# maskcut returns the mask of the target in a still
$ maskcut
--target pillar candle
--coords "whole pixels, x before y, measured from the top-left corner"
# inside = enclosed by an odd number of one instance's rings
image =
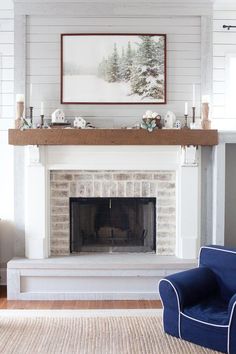
[[[24,102],[25,101],[24,94],[16,94],[16,102]]]

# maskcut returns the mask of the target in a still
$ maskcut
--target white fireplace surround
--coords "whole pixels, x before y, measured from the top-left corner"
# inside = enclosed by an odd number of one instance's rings
[[[25,228],[26,258],[14,259],[8,262],[7,278],[8,286],[8,300],[131,300],[144,299],[149,300],[158,299],[157,286],[159,280],[169,274],[194,267],[196,262],[200,241],[200,164],[185,164],[186,158],[186,149],[177,146],[35,146],[27,146],[25,157]],[[161,255],[149,253],[126,253],[112,254],[82,253],[77,255],[59,256],[50,256],[50,175],[52,170],[85,171],[175,171],[176,181],[176,243],[175,256]]]
[[[25,188],[26,192],[25,205],[26,257],[30,259],[44,259],[50,257],[50,200],[49,196],[50,186],[50,170],[56,170],[128,170],[150,171],[165,170],[176,171],[176,256],[183,259],[196,259],[199,247],[200,213],[200,169],[198,164],[187,165],[183,163],[183,151],[180,146],[90,146],[30,146],[25,148],[26,152],[25,172],[26,180],[26,184]]]

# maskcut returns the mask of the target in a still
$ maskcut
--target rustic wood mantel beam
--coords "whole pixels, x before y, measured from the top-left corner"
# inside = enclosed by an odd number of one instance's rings
[[[168,129],[157,130],[150,132],[140,129],[75,129],[31,129],[23,131],[15,129],[9,129],[9,144],[14,145],[180,145],[184,146],[188,145],[211,146],[218,144],[218,130],[198,130],[184,129],[180,130],[174,129]]]

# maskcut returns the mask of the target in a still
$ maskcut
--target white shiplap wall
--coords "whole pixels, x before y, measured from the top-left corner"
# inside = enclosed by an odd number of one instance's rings
[[[14,77],[14,25],[13,0],[5,0],[0,2],[0,44],[1,66],[1,91],[2,95],[1,100],[1,112],[0,131],[6,131],[11,124],[13,116],[13,107]]]
[[[1,152],[0,157],[0,194],[1,198],[0,207],[0,218],[12,218],[13,214],[13,151],[12,147],[8,146],[8,134],[7,129],[13,126],[14,108],[14,23],[13,0],[0,1],[0,97],[1,95],[0,104],[0,148]]]
[[[33,104],[35,108],[35,114],[39,116],[39,108],[41,99],[45,102],[46,117],[50,115],[56,108],[60,107],[59,97],[60,93],[60,33],[67,33],[163,33],[167,33],[167,105],[152,106],[144,105],[124,105],[120,106],[110,105],[97,106],[81,105],[62,105],[68,118],[79,114],[87,117],[98,125],[118,126],[127,123],[135,122],[140,119],[143,113],[147,108],[154,109],[162,114],[171,109],[179,116],[183,116],[184,102],[188,100],[191,107],[192,95],[192,84],[197,83],[197,115],[199,115],[201,74],[201,21],[200,16],[181,16],[142,18],[83,18],[28,16],[27,21],[27,90],[29,94],[29,84],[33,83]]]
[[[14,201],[13,197],[14,193],[13,168],[13,147],[8,145],[8,128],[13,127],[14,115],[14,80],[14,23],[13,0],[2,0],[0,3],[0,219],[11,220],[13,219],[14,209]],[[0,284],[6,284],[6,262],[14,256],[14,241],[11,234],[7,234],[3,229],[1,222],[0,225]]]
[[[212,114],[215,119],[224,119],[225,123],[227,118],[226,113],[226,107],[227,75],[228,75],[227,68],[227,62],[226,57],[230,54],[236,54],[236,29],[227,30],[222,27],[224,24],[229,25],[236,25],[236,4],[232,2],[231,3],[223,2],[216,2],[214,6],[213,21],[213,110]],[[226,124],[231,124],[228,120]],[[232,119],[235,120],[236,116]]]

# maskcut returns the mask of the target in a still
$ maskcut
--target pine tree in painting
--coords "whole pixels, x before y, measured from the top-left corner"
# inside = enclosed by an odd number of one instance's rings
[[[137,94],[143,98],[147,97],[151,97],[157,99],[163,99],[164,95],[163,88],[164,74],[163,76],[164,64],[164,54],[160,55],[161,51],[163,51],[163,47],[164,43],[161,37],[159,42],[155,42],[151,36],[140,36],[142,42],[138,44],[138,49],[132,66],[131,81],[131,88],[133,93]]]
[[[107,76],[107,72],[108,60],[104,58],[103,59],[99,65],[98,68],[98,77],[102,78],[106,80]]]
[[[125,78],[125,74],[126,62],[125,51],[123,46],[122,49],[122,53],[119,59],[119,77],[120,81],[123,81]]]
[[[119,57],[116,44],[115,42],[113,52],[111,56],[108,60],[107,81],[110,82],[114,82],[119,81]]]
[[[125,60],[124,78],[125,81],[129,81],[131,76],[132,67],[133,61],[135,55],[135,51],[132,50],[130,42],[128,42],[127,50]]]

